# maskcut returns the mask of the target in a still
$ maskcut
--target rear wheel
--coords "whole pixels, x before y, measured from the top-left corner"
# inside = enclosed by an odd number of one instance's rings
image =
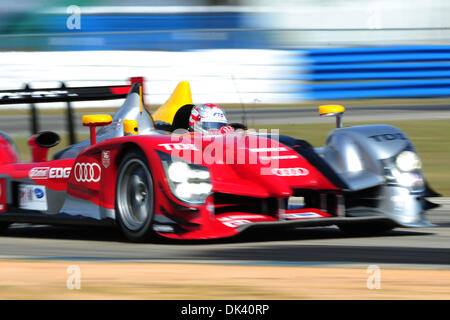
[[[339,229],[347,234],[352,235],[357,235],[361,236],[374,235],[382,234],[396,227],[391,223],[383,223],[379,222],[377,223],[358,223],[344,224],[338,225]]]
[[[118,171],[118,176],[116,182],[116,216],[117,222],[125,236],[131,241],[140,242],[146,241],[151,237],[152,231],[152,223],[154,207],[154,192],[152,176],[145,156],[141,152],[133,151],[127,154],[122,161]]]

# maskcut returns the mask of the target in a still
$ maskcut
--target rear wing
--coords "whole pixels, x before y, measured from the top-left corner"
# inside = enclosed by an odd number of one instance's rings
[[[98,100],[107,100],[125,98],[134,83],[141,83],[143,86],[144,78],[142,77],[131,77],[129,85],[111,86],[81,87],[66,87],[63,82],[60,88],[47,88],[33,89],[27,84],[24,89],[8,90],[0,90],[0,104],[23,104],[36,103],[59,102],[89,101]]]
[[[129,79],[130,83],[126,85],[108,86],[82,87],[66,87],[64,83],[58,88],[47,88],[33,89],[27,84],[24,89],[6,90],[0,90],[0,105],[21,104],[30,104],[30,117],[31,115],[30,128],[31,134],[36,134],[39,130],[36,107],[34,103],[67,102],[67,125],[70,144],[76,143],[73,121],[73,112],[71,102],[109,100],[126,98],[134,83],[140,83],[142,88],[144,87],[144,77],[133,77]]]
[[[0,105],[11,104],[45,103],[54,102],[66,102],[81,101],[104,100],[125,98],[131,87],[130,85],[117,86],[81,87],[66,87],[63,85],[59,88],[50,88],[32,89],[27,86],[26,88],[17,90],[0,90]]]

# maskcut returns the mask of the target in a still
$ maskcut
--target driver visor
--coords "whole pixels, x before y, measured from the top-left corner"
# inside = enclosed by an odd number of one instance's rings
[[[201,122],[201,125],[202,129],[207,130],[218,130],[222,127],[227,125],[227,123],[225,122]]]

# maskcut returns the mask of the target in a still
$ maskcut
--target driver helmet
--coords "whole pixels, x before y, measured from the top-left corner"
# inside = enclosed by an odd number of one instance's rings
[[[214,104],[201,104],[192,108],[191,114],[189,119],[189,123],[190,131],[206,133],[227,133],[235,130],[230,126],[228,126],[228,122],[225,111],[220,107]]]

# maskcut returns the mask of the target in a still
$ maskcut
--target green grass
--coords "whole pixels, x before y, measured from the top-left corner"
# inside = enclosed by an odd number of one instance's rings
[[[446,196],[450,196],[450,120],[435,120],[413,121],[385,121],[382,123],[393,125],[404,131],[413,142],[418,151],[423,163],[425,175],[431,186],[437,191]],[[306,140],[316,147],[323,145],[328,134],[334,127],[334,121],[330,118],[330,123],[322,124],[312,124],[266,125],[252,126],[256,129],[265,128],[269,129],[276,128],[280,129],[280,134],[288,135],[300,138]],[[30,151],[26,142],[28,138],[15,138],[15,139],[22,161],[30,161],[31,157]],[[68,145],[68,140],[66,135],[61,135],[62,140],[60,144],[49,151],[49,158],[55,153]],[[89,138],[87,135],[77,135],[78,141]],[[367,124],[371,122],[362,122],[360,123],[352,123],[352,125]]]
[[[412,141],[418,152],[423,163],[424,172],[427,180],[434,189],[445,196],[450,196],[450,120],[432,120],[416,121],[407,120],[403,121],[383,121],[383,123],[395,126],[405,132]],[[322,146],[328,134],[334,127],[334,121],[330,120],[330,124],[311,124],[267,125],[252,126],[256,129],[265,128],[269,129],[276,128],[280,129],[280,134],[283,134],[300,138],[306,140],[316,147]],[[362,122],[360,123],[352,123],[352,125],[369,124],[370,122]]]

